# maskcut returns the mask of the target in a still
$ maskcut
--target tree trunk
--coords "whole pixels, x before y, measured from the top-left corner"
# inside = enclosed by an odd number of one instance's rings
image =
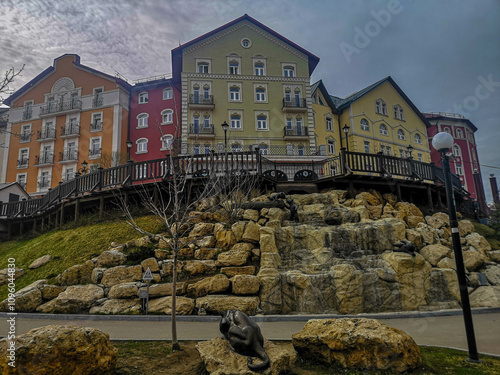
[[[180,350],[180,346],[177,339],[176,320],[176,295],[177,273],[177,254],[178,250],[176,245],[176,249],[174,249],[174,255],[173,270],[172,274],[173,276],[172,289],[173,287],[172,294],[172,309],[171,314],[172,346],[172,351]]]

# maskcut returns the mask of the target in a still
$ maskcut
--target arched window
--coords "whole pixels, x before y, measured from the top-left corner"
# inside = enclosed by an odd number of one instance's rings
[[[148,121],[149,115],[145,113],[142,113],[137,116],[138,123],[137,127],[140,128],[144,128],[148,127]]]
[[[449,133],[447,134],[451,134],[450,129],[446,127],[446,128],[443,129],[443,131]]]
[[[381,135],[388,136],[388,130],[386,125],[385,124],[381,124],[379,128],[380,132]]]
[[[169,109],[166,109],[161,112],[162,117],[162,124],[169,124],[173,123],[173,110]]]
[[[376,113],[378,114],[387,115],[387,108],[386,104],[382,99],[378,99],[375,104],[376,104]]]
[[[148,93],[146,92],[144,92],[139,94],[139,101],[138,99],[139,104],[143,104],[148,103]]]
[[[360,120],[360,122],[361,130],[368,131],[369,131],[369,124],[367,120],[363,118],[363,119]]]
[[[165,135],[161,137],[161,150],[170,150],[172,146],[173,138],[173,136],[171,135]]]
[[[286,125],[287,129],[291,130],[293,127],[293,121],[292,116],[287,116],[286,121]]]
[[[463,134],[462,129],[456,129],[456,137],[459,138],[463,138]]]
[[[406,137],[404,131],[402,129],[398,129],[397,133],[398,135],[398,139],[401,140],[406,140]]]
[[[454,144],[452,149],[453,155],[457,157],[461,156],[461,152],[460,147],[456,144]]]
[[[231,74],[235,75],[239,74],[239,62],[234,60],[233,60],[229,62],[229,74]]]
[[[141,138],[136,141],[137,149],[136,153],[138,154],[141,153],[147,153],[148,151],[147,149],[148,139],[144,138]]]
[[[257,130],[266,130],[268,129],[267,122],[267,116],[261,114],[257,116]]]
[[[256,61],[254,65],[255,71],[255,75],[259,76],[263,76],[264,74],[264,63],[259,61],[257,63]]]
[[[422,140],[421,135],[417,133],[416,135],[415,133],[414,140],[417,145],[418,144],[422,144]]]

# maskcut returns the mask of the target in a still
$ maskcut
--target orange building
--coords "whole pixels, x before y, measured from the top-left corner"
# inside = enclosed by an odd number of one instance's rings
[[[7,126],[6,148],[2,159],[3,167],[0,182],[19,182],[30,195],[41,195],[61,181],[73,178],[74,174],[82,167],[82,162],[86,161],[91,169],[99,166],[110,167],[119,162],[121,155],[126,155],[127,147],[130,85],[125,81],[80,64],[80,57],[75,54],[65,54],[55,59],[53,66],[48,68],[3,102],[10,106]]]

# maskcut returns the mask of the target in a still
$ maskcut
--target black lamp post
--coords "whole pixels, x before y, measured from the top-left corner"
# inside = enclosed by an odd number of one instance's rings
[[[345,125],[342,129],[345,135],[346,142],[347,152],[349,152],[348,137],[348,135],[350,128],[346,123]]]
[[[408,158],[411,159],[412,159],[413,146],[412,148],[411,144],[407,146]]]
[[[87,174],[88,172],[88,168],[87,170],[88,163],[84,160],[82,163],[82,168],[76,170],[78,171],[75,174],[76,178],[77,177],[83,174]]]
[[[451,173],[449,161],[447,154],[453,145],[453,137],[449,134],[445,132],[440,132],[433,137],[432,143],[433,147],[441,153],[441,158],[446,190],[448,208],[452,239],[456,265],[456,270],[458,279],[464,320],[469,353],[469,362],[479,362],[479,358],[476,343],[469,297],[467,286],[465,270],[461,245],[454,195],[451,177]]]
[[[130,162],[131,161],[130,152],[131,154],[131,149],[133,145],[134,144],[130,141],[132,140],[127,140],[126,144],[127,148],[127,162]]]
[[[226,153],[227,151],[227,132],[229,128],[229,126],[225,120],[221,125],[223,129],[224,133],[225,147]]]

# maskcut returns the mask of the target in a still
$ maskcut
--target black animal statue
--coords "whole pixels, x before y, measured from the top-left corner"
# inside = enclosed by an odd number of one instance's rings
[[[274,194],[267,198],[271,201],[278,201],[280,199],[284,199],[286,198],[286,194],[284,192],[281,192]]]
[[[409,241],[403,240],[402,239],[399,243],[393,244],[397,249],[393,251],[396,252],[402,252],[407,253],[413,256],[415,256],[415,252],[417,251],[413,243]]]
[[[260,328],[248,315],[241,311],[237,310],[228,310],[221,313],[222,318],[219,325],[220,331],[236,353],[248,357],[247,366],[252,371],[263,371],[270,367],[270,360],[263,347],[263,337],[261,333]],[[253,364],[253,356],[262,360],[263,362],[259,364]]]
[[[288,205],[288,209],[290,210],[290,220],[292,220],[296,222],[299,222],[298,209],[298,205],[294,202],[292,198],[287,198],[286,201]]]

